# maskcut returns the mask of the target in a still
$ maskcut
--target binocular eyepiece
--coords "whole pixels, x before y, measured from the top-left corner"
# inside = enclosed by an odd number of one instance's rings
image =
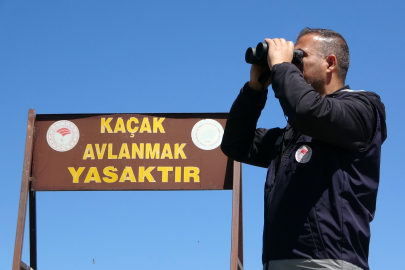
[[[249,64],[256,64],[262,66],[268,66],[267,57],[268,51],[268,47],[267,43],[263,42],[260,42],[255,48],[253,47],[248,48],[245,55],[245,61]],[[296,65],[299,65],[301,72],[303,71],[303,52],[300,50],[294,50],[292,63]]]

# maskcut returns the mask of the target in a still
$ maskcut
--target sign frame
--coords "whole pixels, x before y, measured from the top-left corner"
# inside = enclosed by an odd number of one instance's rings
[[[36,206],[36,192],[32,187],[33,179],[32,174],[33,152],[35,124],[35,110],[29,108],[23,167],[19,204],[14,252],[12,270],[17,270],[32,269],[37,270],[37,241]],[[231,239],[231,253],[230,270],[243,270],[243,222],[242,199],[242,167],[240,162],[235,161],[228,159],[228,164],[231,162],[233,168],[232,173],[233,182],[232,191],[232,216]],[[21,261],[22,257],[23,242],[28,202],[29,204],[29,230],[30,266]]]

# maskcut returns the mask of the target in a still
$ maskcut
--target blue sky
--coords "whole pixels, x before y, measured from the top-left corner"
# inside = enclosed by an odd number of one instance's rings
[[[249,78],[249,66],[244,61],[245,50],[266,38],[282,37],[293,41],[300,30],[306,26],[333,29],[345,37],[350,47],[351,61],[347,82],[352,88],[377,92],[386,106],[388,135],[382,151],[381,178],[375,220],[371,223],[372,233],[369,262],[372,269],[400,269],[405,237],[403,209],[405,184],[403,173],[404,94],[403,85],[405,55],[402,48],[404,43],[405,5],[403,1],[202,1],[40,1],[0,1],[0,113],[2,117],[0,151],[1,178],[0,183],[0,269],[10,269],[12,264],[28,108],[34,108],[37,114],[83,113],[227,112],[241,87]],[[231,191],[194,192],[40,192],[37,199],[38,231],[38,266],[40,270],[55,269],[121,269],[131,267],[135,269],[228,269],[230,259]],[[263,222],[263,188],[266,170],[243,165],[244,234],[245,269],[261,269],[261,237]],[[284,127],[286,123],[278,102],[270,91],[269,98],[258,125],[262,127]],[[29,262],[28,241],[24,241],[23,260]]]

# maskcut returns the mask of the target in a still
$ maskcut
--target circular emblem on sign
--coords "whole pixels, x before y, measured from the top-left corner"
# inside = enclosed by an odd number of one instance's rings
[[[311,147],[310,147],[306,145],[301,145],[303,146],[299,147],[295,154],[295,158],[297,162],[302,163],[306,163],[310,160],[312,155],[312,151]]]
[[[215,120],[211,119],[205,119],[201,120],[195,124],[192,130],[191,135],[193,143],[199,148],[205,150],[212,150],[216,148],[221,144],[222,138],[224,132],[223,128],[220,123]]]
[[[61,120],[54,123],[50,126],[47,132],[47,141],[50,147],[56,151],[63,152],[71,150],[77,143],[79,139],[80,135],[79,131],[77,127],[73,122],[65,120]]]

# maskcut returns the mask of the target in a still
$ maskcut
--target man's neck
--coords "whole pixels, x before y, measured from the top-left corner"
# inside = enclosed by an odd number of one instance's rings
[[[343,87],[344,87],[344,83],[339,81],[340,82],[335,81],[337,82],[331,82],[328,84],[324,85],[324,88],[322,90],[321,95],[324,96],[331,94]]]

